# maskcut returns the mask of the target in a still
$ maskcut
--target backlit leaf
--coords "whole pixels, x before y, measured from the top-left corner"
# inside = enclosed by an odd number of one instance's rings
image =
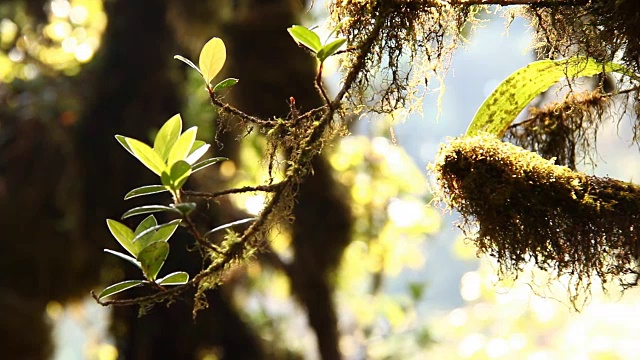
[[[122,219],[137,215],[149,213],[154,213],[156,212],[169,211],[181,213],[178,210],[172,207],[161,205],[145,205],[147,206],[142,206],[131,209],[126,212],[122,215]]]
[[[258,218],[245,218],[247,219],[243,219],[228,223],[224,224],[213,229],[207,232],[203,235],[203,237],[207,237],[215,232],[229,228],[233,226],[255,221]]]
[[[568,59],[558,60],[543,60],[534,62],[518,70],[505,79],[484,102],[478,110],[466,132],[466,136],[474,136],[483,131],[501,137],[509,126],[526,106],[536,97],[548,89],[554,84],[564,78],[573,78],[583,76],[591,76],[603,72],[616,72],[634,77],[631,71],[620,65],[610,62],[603,64],[593,59],[582,57],[573,57]]]
[[[157,221],[154,216],[155,215],[150,215],[142,221],[140,223],[136,228],[133,235],[137,236],[144,231],[155,226],[157,226]],[[131,242],[135,242],[135,238]]]
[[[176,161],[185,160],[191,149],[196,137],[198,127],[194,126],[184,132],[175,143],[172,148],[169,154],[167,164],[170,168]]]
[[[177,219],[167,223],[163,224],[154,226],[139,234],[133,239],[133,245],[140,249],[146,248],[150,244],[157,241],[168,241],[175,231],[181,222],[181,219]]]
[[[169,244],[163,241],[159,241],[148,244],[148,246],[141,250],[137,258],[141,265],[143,272],[148,280],[153,281],[155,280],[167,257],[169,252]]]
[[[124,200],[126,200],[139,196],[158,193],[167,191],[167,189],[162,185],[147,185],[149,186],[144,186],[134,189],[130,191],[125,195]]]
[[[156,281],[158,284],[167,286],[174,285],[181,285],[186,284],[189,280],[189,274],[185,272],[174,272]]]
[[[298,25],[294,25],[287,29],[287,30],[296,43],[304,46],[316,53],[322,49],[322,45],[320,39],[316,33],[310,30],[303,26]]]
[[[129,280],[118,283],[114,284],[104,289],[98,296],[99,299],[103,299],[107,297],[134,287],[138,286],[144,282],[143,280]]]
[[[126,138],[126,142],[129,146],[134,156],[144,164],[145,166],[158,175],[160,175],[164,169],[165,169],[166,165],[162,158],[148,145],[142,142],[132,138]]]
[[[134,258],[125,254],[115,251],[108,249],[104,249],[104,251],[110,254],[114,255],[131,263],[136,266],[136,267],[141,268],[141,266],[139,262]]]
[[[153,149],[158,153],[163,161],[167,160],[170,150],[178,139],[182,131],[182,120],[180,114],[177,114],[172,117],[162,126],[158,132],[154,141],[154,145]]]
[[[208,86],[209,86],[211,81],[221,70],[226,60],[226,48],[223,41],[220,38],[214,37],[205,44],[201,51],[199,58],[199,66],[203,76]]]
[[[210,145],[205,143],[205,142],[198,140],[196,140],[193,145],[191,150],[185,161],[191,165],[192,165],[206,153],[210,147]]]
[[[137,252],[133,243],[134,233],[130,228],[123,224],[117,221],[111,219],[107,219],[107,224],[110,231],[123,248],[125,248],[128,252],[134,256],[136,256]]]
[[[213,92],[216,92],[232,86],[233,86],[238,83],[239,79],[235,78],[228,78],[226,79],[221,81],[213,87]]]
[[[203,75],[200,69],[190,60],[180,55],[175,55],[174,58],[175,59],[183,62],[197,71],[202,77]]]
[[[204,160],[193,165],[192,168],[192,172],[195,172],[202,169],[206,167],[214,164],[218,162],[228,160],[228,158],[220,157],[215,157],[217,158],[212,158]]]
[[[344,38],[340,38],[326,45],[317,53],[317,57],[320,61],[324,61],[324,60],[335,53],[346,43],[346,39]]]

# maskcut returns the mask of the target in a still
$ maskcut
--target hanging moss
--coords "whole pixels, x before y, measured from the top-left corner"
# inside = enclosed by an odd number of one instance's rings
[[[579,93],[569,93],[564,99],[541,108],[529,108],[530,117],[526,120],[510,126],[506,134],[506,138],[518,145],[535,152],[547,159],[555,158],[555,164],[567,166],[575,171],[577,162],[588,160],[594,163],[592,155],[595,151],[595,145],[597,133],[607,113],[610,95],[604,93],[599,88],[593,91],[587,91]]]
[[[431,167],[441,188],[440,199],[463,215],[463,227],[468,237],[478,247],[479,252],[496,258],[503,273],[514,273],[532,260],[540,269],[551,272],[558,276],[569,275],[576,290],[589,287],[591,276],[595,274],[605,283],[615,279],[628,286],[637,284],[637,262],[640,233],[640,187],[614,179],[591,176],[558,166],[536,154],[488,135],[454,139],[440,149],[436,162]]]

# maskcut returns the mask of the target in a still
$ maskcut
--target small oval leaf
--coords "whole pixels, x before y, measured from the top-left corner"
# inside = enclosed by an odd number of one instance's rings
[[[182,285],[188,283],[189,279],[189,274],[185,272],[174,272],[156,281],[158,284],[167,286]]]
[[[176,162],[180,160],[185,160],[189,153],[195,141],[196,136],[198,127],[194,126],[184,132],[179,138],[173,146],[169,154],[167,162],[168,167],[170,167]]]
[[[238,83],[239,79],[235,78],[228,78],[226,79],[221,81],[213,87],[213,92],[217,92],[223,89],[233,86]]]
[[[170,150],[178,139],[182,131],[182,120],[180,114],[177,114],[172,117],[161,127],[156,136],[153,149],[158,153],[163,161],[166,161],[169,155]]]
[[[133,243],[134,233],[130,228],[123,224],[117,221],[110,219],[106,219],[107,225],[112,235],[113,235],[123,248],[125,248],[131,255],[136,256],[137,252]]]
[[[180,213],[185,216],[187,215],[196,209],[196,203],[190,202],[185,203],[173,204],[172,203],[173,208]]]
[[[163,241],[159,241],[148,244],[148,246],[141,250],[138,256],[138,260],[141,264],[141,267],[146,278],[150,281],[154,281],[156,278],[158,273],[162,267],[169,253],[169,244]]]
[[[320,61],[324,61],[325,60],[329,57],[334,54],[346,43],[347,39],[345,38],[340,38],[326,45],[317,53],[317,57]]]
[[[297,25],[293,25],[287,30],[292,38],[300,45],[304,46],[316,53],[321,50],[322,46],[320,39],[316,33],[310,30],[303,26]]]
[[[163,224],[152,227],[143,232],[136,236],[133,240],[134,245],[141,250],[145,248],[150,244],[157,241],[168,241],[175,231],[180,224],[182,219],[177,219],[167,223]]]
[[[134,232],[135,237],[132,239],[132,243],[133,242],[137,241],[135,240],[138,235],[144,231],[148,230],[148,229],[158,225],[154,215],[150,215],[147,217],[142,221],[140,223],[136,228]]]
[[[133,216],[142,214],[159,212],[166,211],[171,211],[180,213],[178,210],[172,207],[161,205],[149,205],[145,206],[142,206],[131,209],[126,212],[122,215],[122,219],[124,219]]]
[[[165,169],[166,165],[162,158],[148,145],[138,140],[131,138],[125,138],[127,144],[130,148],[134,156],[148,168],[156,174],[160,175],[164,169]]]
[[[204,160],[193,165],[192,168],[192,172],[195,172],[200,170],[206,167],[214,164],[218,162],[228,160],[228,158],[220,157],[215,157],[217,158],[212,158]]]
[[[199,66],[208,88],[211,81],[221,70],[226,60],[226,48],[223,41],[220,38],[214,37],[205,44],[202,49],[199,58]]]
[[[130,191],[125,195],[124,200],[127,200],[135,197],[163,192],[168,191],[166,187],[162,185],[147,185],[149,186],[144,186],[134,189]]]
[[[129,280],[118,283],[114,284],[104,289],[98,296],[100,300],[115,294],[129,289],[138,286],[144,282],[143,280]]]

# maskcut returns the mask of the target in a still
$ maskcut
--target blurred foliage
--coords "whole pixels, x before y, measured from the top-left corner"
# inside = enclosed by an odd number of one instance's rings
[[[46,4],[48,14],[46,23],[38,24],[28,12],[25,3],[13,2],[0,5],[0,82],[10,82],[14,79],[32,80],[42,73],[49,75],[75,75],[79,73],[81,65],[89,62],[99,48],[102,35],[106,27],[107,19],[103,9],[103,2],[99,0],[55,0]]]
[[[571,286],[568,276],[550,283],[548,274],[537,269],[532,263],[515,279],[498,280],[496,273],[497,263],[483,256],[477,270],[468,272],[461,278],[460,291],[466,305],[435,317],[429,323],[436,344],[418,354],[414,358],[482,359],[634,359],[640,351],[640,346],[635,340],[635,334],[640,328],[637,322],[631,320],[630,316],[637,313],[640,296],[638,289],[628,290],[623,298],[619,298],[619,293],[612,287],[608,293],[594,291],[591,297],[582,299],[590,304],[580,314],[571,310],[570,300],[567,296],[567,288]],[[453,245],[454,253],[466,258],[475,257],[475,248],[460,237]]]

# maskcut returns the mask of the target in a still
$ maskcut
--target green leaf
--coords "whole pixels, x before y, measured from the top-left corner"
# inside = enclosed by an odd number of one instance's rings
[[[142,269],[145,276],[150,282],[155,280],[167,257],[169,252],[169,245],[167,242],[159,241],[148,244],[148,246],[141,250],[138,256],[138,260],[141,264]]]
[[[632,77],[636,77],[630,70],[620,65],[610,62],[603,64],[593,59],[582,57],[573,57],[568,59],[558,60],[545,60],[534,62],[516,71],[503,81],[485,101],[478,110],[467,130],[466,135],[473,136],[482,131],[488,132],[501,137],[509,126],[526,106],[537,96],[565,77],[570,78],[595,75],[601,72],[618,72]]]
[[[186,284],[189,280],[189,274],[185,272],[174,272],[156,281],[159,285],[163,285],[167,286],[174,285],[181,285]]]
[[[180,160],[185,160],[191,149],[194,143],[197,132],[197,127],[195,126],[187,130],[181,135],[173,146],[169,154],[167,164],[168,166],[172,166],[176,162]]]
[[[182,131],[182,120],[180,114],[177,114],[172,117],[162,126],[158,132],[154,141],[154,145],[153,149],[158,153],[163,161],[166,161],[169,155],[170,150],[178,139]]]
[[[228,223],[217,227],[207,232],[203,235],[203,237],[207,237],[215,232],[232,227],[233,226],[243,224],[249,222],[255,221],[257,218],[245,218],[247,219],[243,219]]]
[[[147,217],[142,221],[141,221],[134,232],[135,237],[132,239],[132,243],[136,241],[136,237],[141,233],[149,229],[158,225],[154,215],[150,215]]]
[[[129,146],[134,156],[144,164],[145,166],[158,175],[160,175],[166,166],[165,162],[163,160],[151,147],[144,143],[135,139],[131,138],[126,138],[126,142]]]
[[[148,205],[146,206],[142,206],[131,209],[126,212],[122,215],[122,219],[124,219],[133,216],[142,214],[159,212],[166,211],[170,211],[177,212],[181,214],[178,210],[172,207],[160,205]]]
[[[192,166],[192,173],[202,169],[218,162],[228,160],[228,158],[222,157],[218,157],[214,158],[210,158],[197,163]]]
[[[180,213],[185,216],[187,215],[196,209],[196,203],[190,202],[186,203],[172,204],[173,208]]]
[[[130,191],[125,195],[124,200],[126,200],[139,196],[158,193],[167,191],[167,189],[162,185],[147,185],[149,186],[144,186],[134,189]]]
[[[167,223],[163,224],[154,226],[139,234],[133,239],[133,245],[140,249],[146,248],[150,244],[154,242],[161,241],[168,241],[175,231],[181,222],[181,219],[177,219]]]
[[[127,137],[120,135],[115,135],[116,140],[132,155],[135,157],[135,155],[128,143],[126,142]]]
[[[178,191],[185,183],[192,172],[191,167],[186,161],[180,160],[173,164],[169,170],[169,172],[165,171],[161,177],[163,185],[168,187],[174,191]]]
[[[317,53],[317,57],[320,61],[324,61],[327,58],[334,54],[346,43],[347,39],[345,38],[340,38],[326,45]]]
[[[133,243],[134,233],[132,230],[125,225],[115,220],[107,219],[107,225],[112,235],[113,235],[123,248],[125,248],[128,252],[134,256],[136,256],[137,252]]]
[[[213,92],[217,92],[223,89],[233,86],[239,82],[239,79],[235,78],[228,78],[226,79],[221,81],[213,87]]]
[[[199,66],[208,88],[212,80],[221,70],[226,60],[226,48],[223,41],[220,38],[214,37],[205,44],[202,49],[199,58]]]
[[[300,45],[304,46],[316,53],[322,49],[322,45],[320,39],[316,33],[310,30],[303,26],[298,25],[294,25],[287,29],[287,30],[292,38]]]
[[[201,70],[191,61],[188,59],[180,55],[175,55],[174,58],[175,59],[183,62],[197,71],[198,71],[199,74],[204,77]]]
[[[110,254],[114,255],[131,263],[136,266],[136,267],[141,268],[141,264],[134,258],[125,254],[115,251],[108,249],[104,249],[104,251]]]
[[[143,280],[129,280],[114,284],[104,289],[98,296],[100,300],[115,294],[129,289],[138,286],[144,282]]]
[[[197,161],[197,160],[203,156],[210,147],[210,145],[202,141],[198,140],[195,140],[191,150],[185,161],[191,165]]]

